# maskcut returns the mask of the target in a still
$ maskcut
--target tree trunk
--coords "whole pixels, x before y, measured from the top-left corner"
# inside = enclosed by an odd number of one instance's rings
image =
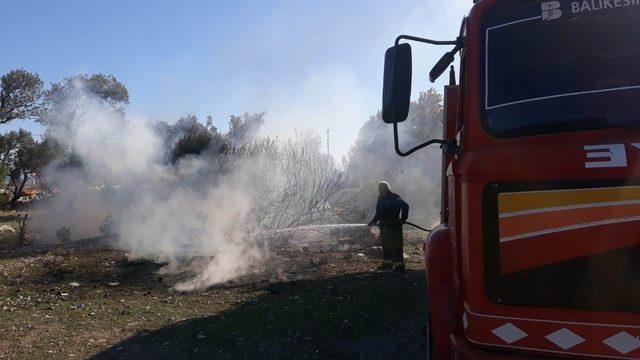
[[[21,196],[22,191],[28,180],[28,173],[23,172],[22,177],[22,178],[18,184],[17,187],[14,187],[15,190],[12,198],[9,202],[9,205],[11,209],[15,209],[16,205],[17,205],[17,201]]]

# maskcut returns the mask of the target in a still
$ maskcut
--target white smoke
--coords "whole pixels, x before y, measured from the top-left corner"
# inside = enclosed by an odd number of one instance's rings
[[[353,204],[372,211],[375,205],[377,181],[390,178],[384,159],[395,159],[384,132],[388,129],[377,122],[369,124],[372,137],[384,144],[362,151],[349,171],[364,183],[359,184],[356,195],[351,189],[346,189],[344,173],[337,169],[333,157],[319,152],[319,138],[308,135],[284,141],[266,139],[253,143],[230,161],[221,160],[209,150],[197,156],[188,155],[173,163],[167,162],[167,142],[157,127],[141,116],[126,116],[105,101],[87,94],[79,84],[65,99],[47,134],[65,147],[71,158],[52,163],[45,170],[44,178],[51,181],[55,195],[43,203],[44,207],[35,213],[32,224],[43,239],[54,241],[60,228],[67,228],[73,241],[100,235],[101,227],[108,227],[118,236],[114,245],[127,252],[130,258],[142,258],[169,262],[163,271],[194,275],[174,287],[181,291],[202,288],[260,270],[268,254],[267,237],[261,230],[274,230],[304,225],[333,223],[361,217]],[[422,171],[426,163],[436,164],[437,156],[423,156],[397,167],[393,185],[412,204],[426,204],[427,209],[420,211],[418,206],[412,206],[412,219],[422,223],[435,216],[437,180]]]
[[[246,221],[253,205],[248,191],[257,180],[250,159],[237,162],[221,176],[214,161],[198,157],[186,157],[174,166],[163,162],[164,149],[162,140],[149,123],[140,118],[131,119],[115,111],[102,101],[89,95],[77,85],[74,93],[64,103],[64,110],[47,134],[64,145],[78,160],[81,166],[66,166],[58,162],[50,165],[45,171],[45,178],[50,179],[55,188],[55,194],[34,217],[35,230],[50,240],[62,225],[70,230],[72,239],[81,239],[98,235],[101,222],[109,216],[118,235],[117,246],[126,251],[134,258],[164,259],[175,265],[183,257],[207,255],[208,261],[199,264],[199,272],[194,278],[174,286],[179,291],[206,287],[255,270],[265,255],[265,251],[247,229]]]

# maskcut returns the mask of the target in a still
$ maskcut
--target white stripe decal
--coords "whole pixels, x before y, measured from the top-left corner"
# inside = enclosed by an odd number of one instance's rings
[[[611,219],[585,223],[566,226],[554,228],[538,231],[500,238],[500,243],[503,243],[520,239],[566,231],[585,228],[593,227],[602,225],[623,223],[628,222],[640,221],[640,216],[632,216],[634,217],[617,218]]]
[[[463,305],[467,313],[475,316],[496,319],[501,319],[507,321],[514,321],[514,320],[557,324],[590,326],[622,328],[629,328],[640,329],[640,326],[626,325],[578,322],[564,321],[534,319],[530,318],[514,317],[491,315],[479,313],[472,311],[468,303],[465,301]],[[549,350],[545,349],[517,346],[494,343],[486,343],[472,339],[467,331],[463,331],[466,338],[473,343],[477,344],[502,347],[505,348],[529,350],[560,354],[566,354],[588,356],[602,356],[602,354],[573,352],[565,351]],[[638,359],[635,357],[624,357],[608,355],[607,358],[618,359]]]
[[[519,20],[509,22],[504,24],[498,25],[491,27],[489,27],[485,30],[491,30],[508,26],[515,24],[529,21],[534,20],[540,19],[543,17],[539,16],[535,16],[537,17],[533,17]]]
[[[518,320],[536,322],[550,323],[563,324],[575,325],[594,326],[626,328],[640,329],[640,326],[628,325],[612,324],[600,323],[578,322],[566,321],[550,320],[516,317],[503,316],[484,314],[472,311],[469,304],[466,301],[463,305],[467,312],[473,315],[481,317],[500,319],[509,320]]]
[[[498,216],[501,218],[506,218],[525,215],[557,211],[571,210],[575,209],[592,208],[610,206],[631,205],[636,204],[640,204],[640,199],[636,199],[634,200],[630,200],[607,202],[602,202],[572,205],[550,207],[518,211],[502,213]]]
[[[601,354],[591,353],[581,353],[577,352],[546,350],[548,349],[526,347],[500,344],[488,343],[477,341],[473,339],[465,332],[467,339],[471,342],[478,345],[491,346],[513,349],[517,349],[531,351],[546,352],[544,353],[562,354],[575,355],[593,357],[600,357],[605,356]],[[606,358],[613,359],[617,359],[634,360],[639,358],[633,357],[622,357],[618,356],[606,355]]]
[[[545,100],[564,97],[587,94],[593,94],[598,93],[620,91],[625,90],[640,89],[640,85],[620,87],[604,89],[592,90],[562,94],[546,96],[539,97],[516,101],[511,102],[492,106],[485,108],[488,110],[518,104],[537,101]]]
[[[535,17],[514,21],[507,23],[487,28],[485,31],[485,108],[489,109],[488,100],[489,86],[488,71],[489,65],[488,67],[489,61],[488,55],[489,31],[491,30],[504,27],[523,22],[525,22],[543,18],[540,16]]]
[[[623,186],[601,187],[578,188],[568,189],[542,190],[521,191],[515,192],[506,192],[501,194],[521,194],[542,193],[546,193],[569,192],[588,192],[594,190],[598,190],[621,189],[636,189],[640,188],[640,186],[629,186],[625,185]]]

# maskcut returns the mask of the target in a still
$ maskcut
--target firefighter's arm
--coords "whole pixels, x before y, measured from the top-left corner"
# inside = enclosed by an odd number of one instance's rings
[[[401,205],[401,219],[402,223],[406,222],[407,218],[408,220],[409,212],[409,206],[404,200],[400,199]]]

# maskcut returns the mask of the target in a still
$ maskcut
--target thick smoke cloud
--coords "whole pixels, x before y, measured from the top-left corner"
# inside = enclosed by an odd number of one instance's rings
[[[98,235],[100,226],[108,218],[114,231],[119,234],[116,246],[129,252],[131,257],[161,259],[175,264],[182,258],[195,255],[211,255],[205,263],[199,263],[200,271],[196,277],[176,285],[177,290],[187,290],[225,281],[256,269],[266,252],[249,233],[246,221],[252,207],[251,195],[248,191],[256,181],[251,157],[235,163],[221,176],[217,164],[202,157],[187,156],[177,164],[168,164],[164,158],[163,142],[157,131],[143,119],[128,119],[76,85],[74,92],[64,103],[65,110],[46,134],[58,141],[79,165],[70,165],[59,161],[52,164],[45,170],[45,176],[55,189],[55,194],[35,216],[33,223],[43,239],[55,239],[54,235],[60,227],[65,226],[70,230],[72,239],[81,239]]]
[[[393,191],[402,196],[410,205],[410,220],[430,227],[438,222],[440,205],[441,150],[435,146],[422,149],[408,157],[400,157],[395,153],[392,127],[381,120],[381,113],[376,113],[361,128],[356,142],[351,149],[346,171],[350,180],[350,185],[355,191],[360,209],[369,209],[366,216],[371,216],[376,203],[377,183],[382,180],[390,181]],[[405,151],[429,139],[442,138],[442,120],[443,112],[441,95],[432,89],[421,93],[417,101],[412,102],[407,120],[399,125],[400,148]]]
[[[422,152],[409,159],[398,158],[392,151],[392,134],[376,115],[364,125],[344,169],[339,169],[332,156],[321,152],[321,139],[307,134],[286,140],[269,138],[251,139],[263,121],[261,114],[232,118],[232,131],[222,134],[189,118],[175,127],[160,126],[141,117],[129,117],[103,100],[87,94],[80,84],[75,84],[50,120],[47,136],[61,144],[64,155],[45,168],[44,175],[55,193],[34,216],[33,228],[44,240],[55,241],[57,232],[63,227],[69,230],[72,240],[86,239],[106,232],[115,234],[114,245],[128,253],[131,258],[150,259],[169,263],[162,271],[192,274],[191,278],[175,285],[175,289],[185,291],[227,281],[248,273],[261,271],[264,261],[269,255],[269,232],[300,226],[368,220],[375,206],[377,181],[385,179],[412,205],[412,220],[425,224],[431,223],[437,216],[438,202],[439,158],[437,149]],[[401,138],[414,143],[440,135],[441,97],[433,91],[423,94],[412,108],[409,120],[402,125]],[[197,151],[187,145],[177,158],[171,148],[180,144],[181,135],[192,125],[196,126],[198,139],[208,133],[212,139],[209,146]],[[177,133],[168,137],[166,129]]]

